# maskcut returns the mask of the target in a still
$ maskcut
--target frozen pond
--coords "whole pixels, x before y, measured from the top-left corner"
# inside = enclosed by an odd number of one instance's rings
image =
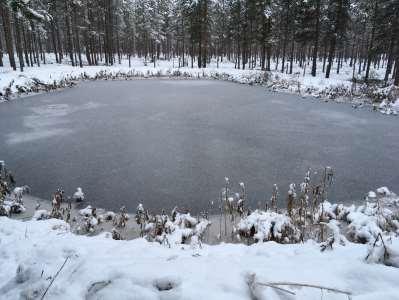
[[[211,200],[217,200],[226,175],[238,190],[238,181],[245,181],[252,207],[270,198],[273,182],[280,186],[280,201],[285,201],[289,182],[301,183],[308,166],[315,170],[329,164],[335,168],[335,184],[329,197],[333,201],[350,202],[360,200],[368,190],[384,185],[399,190],[399,123],[397,118],[384,116],[366,109],[353,110],[349,104],[322,103],[318,100],[268,92],[264,88],[214,81],[139,80],[135,81],[102,81],[81,83],[78,87],[48,94],[37,95],[0,105],[0,156],[14,172],[18,183],[31,185],[35,196],[49,198],[53,191],[61,186],[71,195],[77,186],[83,187],[89,202],[105,208],[116,209],[125,204],[132,211],[140,201],[151,210],[171,209],[175,205],[192,208],[195,212],[208,208]]]

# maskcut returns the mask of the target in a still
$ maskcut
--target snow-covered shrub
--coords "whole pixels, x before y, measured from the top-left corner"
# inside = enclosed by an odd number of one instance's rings
[[[111,221],[115,220],[116,216],[116,213],[115,213],[111,211],[109,211],[105,212],[106,213],[100,215],[99,218],[102,222]]]
[[[25,208],[22,200],[23,194],[27,193],[30,190],[28,186],[19,187],[15,187],[11,193],[10,189],[15,185],[15,181],[13,175],[6,169],[4,161],[0,161],[0,216],[10,216],[13,214],[19,214],[25,212]]]
[[[10,216],[13,214],[19,214],[25,212],[26,210],[23,204],[14,200],[5,200],[0,203],[0,216]]]
[[[340,220],[347,221],[347,217],[349,213],[355,210],[355,206],[345,206],[342,204],[332,204],[327,201],[325,201],[319,205],[318,209],[315,214],[315,220],[317,220],[321,222],[328,222],[331,220]]]
[[[82,188],[78,187],[76,191],[73,195],[73,199],[78,202],[82,202],[85,198],[84,194],[82,190]]]
[[[50,218],[50,212],[46,210],[36,210],[32,218],[34,220],[45,220]]]
[[[374,243],[369,245],[368,253],[365,260],[369,263],[378,263],[394,267],[399,268],[399,254],[398,247],[399,245],[398,240],[390,241],[386,241],[380,233],[375,240]],[[393,242],[396,245],[389,244]]]
[[[17,187],[15,187],[12,193],[13,196],[17,202],[22,202],[23,195],[29,193],[30,193],[30,187],[26,185],[25,186]]]
[[[161,215],[150,215],[143,207],[141,203],[137,209],[136,215],[135,219],[141,230],[140,236],[144,236],[148,241],[156,241],[162,244],[172,245],[189,243],[192,237],[195,237],[200,242],[202,239],[204,234],[211,223],[207,219],[203,218],[197,219],[191,216],[190,213],[181,213],[175,208],[172,212],[170,217],[163,212]]]
[[[327,225],[327,226],[331,232],[330,236],[328,237],[326,241],[321,243],[320,245],[321,249],[322,252],[328,249],[332,250],[335,245],[340,245],[345,246],[347,242],[347,239],[341,233],[338,222],[334,220],[331,220]]]
[[[391,197],[386,197],[380,198],[374,202],[367,202],[363,205],[359,207],[354,211],[348,214],[347,218],[348,224],[348,238],[357,242],[370,242],[384,232],[396,232],[399,228],[398,226],[399,222],[399,217],[397,213],[399,207],[396,203],[398,197],[395,196]],[[393,205],[390,209],[388,205]]]
[[[92,215],[93,209],[91,205],[88,205],[86,208],[79,210],[79,214],[82,216],[88,217]]]
[[[398,113],[399,105],[396,103],[399,103],[399,88],[394,86],[388,86],[388,87],[380,89],[377,91],[383,95],[380,97],[380,101],[379,109],[381,113],[389,115],[397,115]]]
[[[64,198],[64,191],[61,189],[57,189],[57,190],[53,195],[52,203],[51,218],[63,219],[63,212],[61,208]]]
[[[397,115],[398,113],[396,109],[396,108],[393,107],[393,103],[391,103],[387,101],[383,100],[379,106],[379,109],[381,113],[388,115]]]
[[[301,235],[299,230],[293,223],[292,219],[288,216],[273,212],[256,210],[248,216],[240,220],[236,229],[240,237],[245,238],[252,238],[256,241],[275,241],[281,243],[295,243],[300,241]]]
[[[114,226],[118,227],[119,228],[123,228],[126,226],[127,222],[129,219],[130,218],[128,214],[125,206],[122,206],[120,209],[120,213],[114,217]]]
[[[146,223],[148,220],[148,214],[144,209],[143,205],[140,202],[136,209],[136,213],[135,218],[136,223],[140,226],[140,236],[143,237],[144,235],[144,230]]]
[[[100,222],[101,218],[98,217],[96,208],[92,207],[90,205],[85,208],[80,210],[79,213],[83,218],[82,222],[79,225],[77,229],[78,232],[83,234],[87,233],[91,233],[95,232],[97,226]]]
[[[205,219],[197,219],[191,216],[190,213],[177,213],[174,223],[168,220],[165,225],[167,236],[168,241],[172,244],[180,244],[189,243],[192,238],[195,237],[195,239],[201,241],[206,231],[211,224],[209,220]]]
[[[296,195],[297,197],[296,191],[296,187],[295,183],[291,183],[289,186],[287,201],[287,212],[290,217],[293,217],[294,207],[294,205],[296,201]]]
[[[117,240],[122,240],[124,239],[119,231],[114,228],[113,228],[111,232],[112,232],[112,239]]]
[[[355,207],[354,205],[350,206],[345,206],[341,204],[332,204],[326,201],[321,204],[316,214],[316,219],[325,222],[330,222],[336,220],[345,224],[345,234],[350,241],[360,243],[366,243],[374,241],[379,235],[385,232],[397,232],[399,229],[399,198],[386,187],[381,187],[375,192],[369,191],[365,204]]]
[[[377,193],[382,196],[391,196],[392,194],[390,190],[387,187],[383,186],[385,187],[381,187],[376,190]]]
[[[88,216],[86,217],[85,217],[81,225],[77,228],[78,232],[83,234],[88,233],[94,233],[96,229],[96,227],[99,223],[98,219],[94,216]]]

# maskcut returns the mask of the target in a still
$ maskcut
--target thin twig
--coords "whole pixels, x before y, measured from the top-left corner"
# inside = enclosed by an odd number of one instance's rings
[[[289,290],[281,288],[272,284],[262,283],[255,283],[258,285],[270,287],[284,292],[288,293],[292,295],[296,295],[295,293]]]
[[[348,295],[351,295],[351,292],[346,291],[328,287],[310,284],[303,283],[285,282],[271,282],[266,284],[272,285],[276,285],[276,286],[280,285],[285,286],[292,286],[305,287],[321,289],[327,290],[333,292],[340,293]],[[258,284],[260,284],[259,282]]]
[[[55,275],[52,279],[50,283],[43,294],[41,298],[41,300],[43,300],[48,291],[55,280],[67,262],[70,257],[68,256],[67,256],[64,262]]]

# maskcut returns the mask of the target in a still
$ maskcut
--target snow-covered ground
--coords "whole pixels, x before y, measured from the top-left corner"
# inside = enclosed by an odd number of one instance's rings
[[[358,244],[349,244],[345,246],[337,246],[331,251],[321,252],[318,244],[311,241],[304,244],[282,245],[270,242],[247,246],[239,244],[224,244],[213,246],[203,245],[201,248],[183,245],[170,248],[141,239],[126,241],[114,241],[108,233],[93,237],[77,236],[69,232],[67,224],[55,219],[41,222],[33,221],[23,222],[1,217],[0,238],[0,290],[2,299],[39,299],[54,278],[53,283],[46,295],[46,299],[238,299],[347,299],[345,295],[309,288],[282,287],[296,294],[296,296],[257,283],[291,282],[318,285],[351,292],[354,299],[399,299],[399,289],[398,285],[399,269],[382,265],[366,263],[367,246]],[[252,291],[257,297],[251,297],[251,290],[248,285],[251,275],[255,275],[255,284]],[[393,245],[399,250],[399,240],[395,239]],[[58,271],[65,262],[65,265],[55,279]]]
[[[4,95],[22,94],[49,89],[39,84],[44,83],[49,85],[68,86],[70,81],[89,79],[115,79],[161,77],[222,79],[247,84],[263,84],[272,90],[281,91],[286,91],[303,95],[309,95],[326,99],[334,99],[340,101],[344,99],[348,100],[351,96],[353,69],[345,63],[338,75],[334,67],[330,79],[326,79],[322,71],[322,63],[319,62],[317,77],[310,76],[311,67],[306,66],[305,70],[296,64],[293,69],[293,74],[282,73],[272,64],[272,71],[267,73],[263,72],[258,68],[254,69],[239,70],[234,68],[234,63],[226,61],[219,63],[213,61],[204,69],[186,67],[178,68],[178,59],[167,60],[158,60],[155,66],[150,62],[145,62],[143,58],[132,58],[130,68],[127,59],[123,59],[120,64],[112,66],[95,66],[73,67],[68,64],[55,64],[53,55],[47,55],[47,64],[43,64],[39,67],[25,68],[24,72],[14,71],[7,67],[0,67],[0,91],[4,102]],[[358,104],[371,100],[366,98],[371,95],[381,101],[386,99],[391,87],[385,88],[366,89],[365,85],[357,84],[352,101]],[[389,107],[386,107],[387,101],[382,104],[381,109],[384,113],[393,114],[399,110],[399,100],[390,100]],[[383,79],[385,68],[378,69],[372,69],[371,74],[372,79]],[[364,73],[355,76],[361,79]]]
[[[399,227],[398,218],[399,198],[385,187],[369,193],[365,204],[356,208],[326,203],[321,205],[318,213],[323,221],[329,224],[331,236],[322,244],[312,240],[294,244],[278,244],[272,241],[260,242],[271,234],[278,236],[290,220],[287,216],[279,213],[264,213],[256,211],[238,223],[238,229],[242,232],[255,225],[255,238],[261,241],[250,246],[238,243],[232,244],[207,245],[192,237],[190,243],[173,242],[173,237],[185,230],[174,227],[169,238],[170,243],[149,242],[143,238],[128,240],[114,240],[111,233],[104,232],[94,237],[73,234],[68,223],[57,219],[20,221],[0,216],[0,299],[44,299],[76,299],[266,299],[381,299],[392,300],[399,299]],[[380,240],[373,249],[374,240],[379,234],[383,237],[388,256],[384,256],[384,247]],[[343,234],[345,230],[352,240],[369,241],[364,244],[350,242]],[[176,218],[175,226],[182,219],[182,215]],[[196,222],[188,217],[185,221]]]
[[[110,232],[102,232],[95,236],[76,235],[67,222],[54,219],[21,221],[0,216],[0,299],[209,299],[348,299],[348,294],[354,299],[399,299],[399,213],[399,198],[384,188],[368,194],[369,201],[359,207],[336,205],[324,201],[316,215],[329,229],[331,235],[321,244],[311,240],[302,243],[280,244],[270,240],[277,240],[283,243],[291,243],[300,241],[299,229],[285,213],[255,211],[237,223],[235,233],[242,243],[211,245],[202,244],[195,233],[205,228],[188,215],[178,217],[173,223],[168,223],[170,234],[167,243],[149,242],[143,238],[127,240],[114,240]],[[338,76],[335,72],[331,81],[323,79],[321,72],[317,78],[302,77],[300,70],[295,70],[294,75],[281,74],[275,71],[268,75],[272,78],[265,82],[265,74],[258,70],[235,70],[233,64],[225,62],[218,68],[214,63],[207,69],[176,68],[176,62],[160,61],[154,69],[151,64],[145,65],[141,59],[134,59],[131,69],[124,60],[122,65],[75,68],[68,65],[47,64],[39,68],[28,68],[23,73],[11,71],[7,68],[0,68],[0,90],[5,91],[9,85],[11,94],[18,92],[18,87],[34,87],[34,78],[45,84],[78,79],[168,76],[195,78],[213,78],[252,84],[263,83],[271,88],[328,97],[328,91],[350,86],[351,70],[345,67]],[[92,210],[87,209],[78,213],[85,215],[97,226],[98,219],[93,221]],[[259,242],[249,246],[245,245],[247,235]],[[190,231],[180,225],[188,221],[195,228]],[[185,233],[192,238],[185,244],[180,243]],[[154,229],[154,223],[147,223],[149,232]],[[373,243],[381,236],[385,244],[379,240],[373,249]],[[397,100],[389,109],[394,110],[399,104]],[[383,73],[381,69],[375,72],[379,77]],[[12,202],[5,209],[12,207]]]

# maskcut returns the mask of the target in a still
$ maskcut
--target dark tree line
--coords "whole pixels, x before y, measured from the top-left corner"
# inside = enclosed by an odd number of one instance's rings
[[[8,62],[14,70],[46,63],[46,55],[52,53],[58,63],[67,62],[75,66],[121,63],[121,59],[137,56],[155,64],[156,60],[178,58],[179,66],[204,67],[213,59],[218,63],[227,59],[235,63],[235,67],[241,69],[260,68],[268,71],[273,67],[283,72],[292,73],[294,64],[310,69],[312,76],[322,71],[328,79],[332,72],[340,72],[344,63],[351,65],[354,74],[363,74],[366,82],[372,79],[372,68],[385,68],[385,82],[392,78],[395,84],[399,86],[399,0],[309,0],[305,1],[283,0],[30,0],[0,0],[0,67],[4,64],[3,53],[8,54]]]

